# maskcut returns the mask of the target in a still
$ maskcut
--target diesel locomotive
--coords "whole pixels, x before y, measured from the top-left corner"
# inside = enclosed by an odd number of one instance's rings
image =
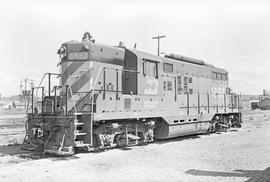
[[[81,41],[71,41],[63,43],[58,51],[60,73],[47,73],[43,76],[48,78],[48,87],[33,87],[26,127],[26,134],[23,145],[24,149],[33,150],[40,149],[45,153],[63,156],[74,154],[75,149],[83,148],[91,151],[115,147],[130,146],[170,138],[224,130],[231,127],[241,127],[241,116],[239,100],[239,95],[232,92],[228,85],[228,72],[203,61],[175,54],[168,54],[163,57],[121,46],[112,46],[96,43],[87,33]],[[50,79],[55,74],[59,80],[59,85],[53,86]],[[34,96],[37,90],[41,90],[42,94],[41,99],[37,103]]]

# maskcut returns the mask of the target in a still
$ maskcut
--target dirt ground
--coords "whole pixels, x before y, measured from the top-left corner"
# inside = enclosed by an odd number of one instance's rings
[[[89,153],[80,153],[70,157],[59,157],[43,156],[20,150],[20,144],[6,145],[0,137],[0,180],[1,182],[10,181],[51,181],[99,181],[174,181],[203,181],[208,182],[225,181],[229,182],[234,181],[270,181],[270,111],[250,110],[246,110],[243,114],[244,123],[242,128],[238,129],[232,129],[226,132],[180,138],[153,143],[148,145],[109,150],[101,152]],[[21,136],[17,136],[19,142]]]

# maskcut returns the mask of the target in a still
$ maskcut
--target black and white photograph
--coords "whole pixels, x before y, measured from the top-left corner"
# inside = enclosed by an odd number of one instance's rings
[[[103,182],[270,182],[270,0],[106,0],[102,1],[90,0],[1,0],[0,6],[0,182],[73,182],[78,181]]]

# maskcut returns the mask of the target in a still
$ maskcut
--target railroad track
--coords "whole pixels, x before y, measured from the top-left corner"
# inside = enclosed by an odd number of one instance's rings
[[[25,131],[21,131],[11,132],[1,132],[0,130],[0,136],[9,135],[16,135],[25,134]]]
[[[0,124],[0,128],[6,127],[9,128],[19,127],[23,127],[26,125],[23,123],[19,123],[21,124]]]
[[[22,123],[18,124],[0,124],[0,136],[11,135],[18,135],[25,134],[25,124],[21,124]]]

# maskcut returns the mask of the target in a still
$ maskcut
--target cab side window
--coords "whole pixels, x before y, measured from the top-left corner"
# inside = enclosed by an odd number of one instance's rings
[[[227,74],[222,74],[222,80],[226,81],[227,79]]]
[[[143,64],[143,72],[144,76],[146,76],[154,78],[158,78],[158,63],[156,61],[148,60],[144,59]]]
[[[217,79],[218,77],[218,76],[217,72],[212,72],[211,75],[212,80],[213,79]]]
[[[173,64],[167,63],[163,63],[163,71],[166,73],[172,73],[173,71]]]

